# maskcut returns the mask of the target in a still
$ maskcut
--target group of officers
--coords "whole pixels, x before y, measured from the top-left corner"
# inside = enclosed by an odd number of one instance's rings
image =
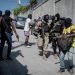
[[[73,36],[73,40],[71,45],[69,49],[69,50],[64,51],[60,46],[62,45],[60,41],[58,43],[58,41],[60,36],[62,37],[60,38],[65,38],[66,37],[67,39],[67,35],[65,34],[70,33],[71,33],[75,34],[75,27],[72,23],[72,19],[70,18],[62,17],[61,18],[59,13],[58,13],[56,14],[54,14],[56,15],[51,17],[51,21],[49,24],[49,15],[47,14],[48,15],[44,15],[43,19],[38,19],[38,21],[36,23],[35,30],[38,34],[37,35],[37,45],[39,49],[39,54],[41,57],[42,55],[44,59],[47,60],[47,55],[49,51],[48,46],[49,43],[53,44],[52,45],[54,58],[55,58],[59,57],[60,63],[60,70],[58,71],[63,72],[65,72],[65,63],[64,62],[65,54],[67,53],[70,55],[68,57],[70,61],[69,64],[69,72],[72,73],[73,73],[73,54],[68,51],[70,51],[75,52],[75,44],[74,40],[75,40],[74,38],[75,36]],[[57,46],[59,50],[59,52],[57,52],[57,51]],[[65,49],[67,49],[66,47]],[[60,45],[59,43],[60,42]]]
[[[38,33],[38,42],[37,40],[38,47],[41,51],[40,50],[40,55],[44,55],[45,58],[48,52],[48,44],[52,42],[52,46],[54,53],[54,57],[57,58],[57,53],[56,49],[57,45],[57,39],[53,38],[54,37],[59,35],[62,34],[63,29],[63,25],[61,21],[65,22],[64,21],[65,18],[60,18],[60,14],[57,13],[56,15],[51,17],[51,21],[52,20],[50,24],[49,21],[49,15],[47,14],[48,15],[44,15],[43,20],[42,19],[38,19],[37,24],[36,22],[36,27],[35,28]]]

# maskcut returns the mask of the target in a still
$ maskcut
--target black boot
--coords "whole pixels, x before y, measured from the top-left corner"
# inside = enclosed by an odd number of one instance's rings
[[[43,51],[40,51],[39,54],[41,56],[43,56]]]
[[[68,70],[70,74],[73,74],[74,73],[73,68],[73,66],[70,66]]]
[[[64,68],[60,68],[59,72],[61,73],[65,72],[65,69]]]

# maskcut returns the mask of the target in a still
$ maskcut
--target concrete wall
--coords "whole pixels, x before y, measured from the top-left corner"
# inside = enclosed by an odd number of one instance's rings
[[[32,13],[33,19],[36,19],[40,16],[42,16],[46,14],[53,15],[54,13],[54,0],[48,0],[47,2],[43,3],[43,4],[38,6],[34,8]],[[31,13],[31,10],[28,11],[24,13],[25,14],[21,13],[20,12],[19,16],[27,17],[28,14]]]
[[[27,11],[23,13],[21,13],[17,16],[25,17],[29,16],[27,15],[30,14],[30,10]]]
[[[56,3],[55,4],[55,0],[48,0],[48,1],[41,5],[34,8],[32,13],[33,19],[36,19],[40,16],[42,16],[46,14],[53,15],[56,13],[61,13],[59,14],[63,17],[69,17],[73,19],[73,23],[75,23],[75,0],[62,0]],[[28,14],[31,13],[31,10],[28,11],[23,14],[24,13],[19,14],[24,17],[25,16],[26,18]]]
[[[42,16],[46,14],[53,15],[54,13],[54,6],[53,1],[55,0],[50,0],[48,1],[37,8],[36,7],[33,11],[33,18],[39,18],[37,17]]]
[[[59,1],[59,2],[55,4],[55,11],[56,13],[60,13],[61,15],[62,16],[67,17],[71,17],[72,19],[72,0],[63,0]]]
[[[73,6],[72,4],[73,8],[73,22],[75,25],[75,0],[73,0]]]
[[[60,13],[61,15],[61,16],[65,17],[69,17],[73,19],[73,23],[75,24],[75,0],[63,0],[59,1],[58,3],[56,3],[55,7],[55,11],[56,13]]]

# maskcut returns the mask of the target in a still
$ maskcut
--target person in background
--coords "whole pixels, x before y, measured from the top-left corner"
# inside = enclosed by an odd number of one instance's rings
[[[27,19],[26,20],[24,30],[24,34],[26,38],[25,39],[25,46],[27,47],[31,47],[29,46],[29,42],[30,30],[31,24],[32,14],[29,14]]]
[[[3,16],[1,23],[1,41],[0,54],[0,60],[3,60],[3,55],[2,57],[3,52],[3,48],[4,48],[5,41],[7,41],[8,46],[7,59],[7,60],[11,60],[12,58],[10,56],[11,51],[12,47],[12,32],[13,30],[15,34],[17,39],[19,40],[19,36],[17,32],[16,33],[16,28],[12,21],[12,18],[10,16],[11,13],[10,10],[6,10],[4,15]]]

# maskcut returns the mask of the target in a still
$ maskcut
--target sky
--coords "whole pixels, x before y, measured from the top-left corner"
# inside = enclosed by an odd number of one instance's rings
[[[18,0],[0,0],[0,10],[4,11],[3,12],[8,9],[11,10],[12,10],[20,5],[18,5]],[[21,0],[21,5],[28,5],[29,4],[29,0]]]

